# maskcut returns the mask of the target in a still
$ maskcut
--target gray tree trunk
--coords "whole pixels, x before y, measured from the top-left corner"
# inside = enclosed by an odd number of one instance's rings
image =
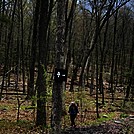
[[[64,31],[65,27],[64,14],[65,13],[64,9],[65,5],[65,1],[63,0],[58,0],[57,3],[57,32],[56,49],[56,55],[55,64],[55,68],[59,69],[63,69],[64,67],[65,59],[64,50],[65,52],[64,44],[65,46],[64,37]],[[63,88],[62,84],[64,83],[60,82],[54,82],[53,87],[53,98],[52,102],[53,100],[52,117],[52,133],[55,134],[61,134],[61,127],[62,111],[62,105],[63,107],[62,102],[63,102],[62,100]]]

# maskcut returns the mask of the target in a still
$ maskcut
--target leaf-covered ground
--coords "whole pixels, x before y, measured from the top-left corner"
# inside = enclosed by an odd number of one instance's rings
[[[76,88],[76,92],[72,93],[67,90],[65,96],[65,102],[66,112],[71,101],[75,101],[78,103],[79,107],[79,114],[76,121],[77,126],[74,130],[74,128],[70,128],[70,123],[69,116],[68,114],[64,116],[63,121],[62,134],[133,134],[134,132],[134,121],[132,117],[130,117],[130,113],[134,115],[134,103],[128,102],[126,106],[126,110],[130,112],[125,115],[125,113],[121,111],[121,107],[123,100],[115,100],[115,103],[111,103],[111,100],[106,98],[111,97],[109,93],[105,93],[105,105],[104,106],[100,105],[99,109],[100,119],[96,119],[96,112],[95,108],[96,104],[95,97],[95,93],[91,97],[88,90],[86,90],[78,92],[77,87]],[[47,122],[48,126],[42,130],[39,128],[35,126],[36,114],[36,107],[31,107],[32,101],[30,100],[25,100],[26,96],[21,96],[5,95],[0,102],[0,134],[51,134],[50,119],[51,107],[51,98],[48,98],[47,107]],[[121,93],[115,94],[115,98],[122,98],[125,97],[121,95]],[[101,96],[100,94],[99,103],[100,104],[101,104]],[[18,107],[18,103],[20,104],[20,108],[19,108]],[[33,98],[35,102],[37,98]],[[18,116],[18,109],[19,109],[19,115],[20,116]],[[16,117],[19,117],[18,122]],[[121,115],[126,116],[122,118]],[[84,112],[86,108],[87,112]]]
[[[90,101],[87,106],[85,101],[89,101],[88,99],[83,100],[85,104],[85,106],[83,103],[83,110],[85,107],[89,110],[86,114],[82,112],[81,111],[81,107],[79,107],[80,112],[78,116],[76,121],[77,127],[75,128],[71,128],[70,126],[69,115],[65,115],[64,119],[63,120],[63,127],[62,134],[133,134],[134,132],[134,113],[132,113],[126,114],[121,112],[117,112],[115,108],[119,109],[119,107],[115,105],[110,106],[110,108],[115,111],[113,112],[109,112],[109,107],[106,106],[108,106],[107,104],[104,108],[100,108],[100,119],[96,119],[96,115],[95,113],[90,111],[90,110],[94,110],[92,105],[94,105],[94,102],[90,97]],[[18,98],[20,99],[20,103],[23,102],[20,107],[19,119],[17,123],[18,107],[18,103],[16,98],[11,96],[2,99],[0,103],[0,134],[41,134],[39,133],[46,134],[51,134],[50,123],[50,118],[48,118],[48,126],[42,130],[41,129],[36,127],[35,124],[36,114],[36,110],[31,107],[31,101],[28,100],[24,101],[24,98]],[[47,109],[49,113],[50,111],[49,106]],[[78,97],[80,97],[79,95],[78,93]],[[68,99],[70,99],[69,96]],[[50,116],[51,115],[47,116],[50,117]],[[70,102],[65,102],[68,103]]]
[[[81,127],[83,126],[77,126],[76,128],[66,127],[62,132],[62,134],[134,134],[134,121],[131,121],[126,118],[125,121],[120,122],[120,121],[115,122],[114,120],[99,124],[100,125],[93,125],[87,126]],[[8,124],[6,121],[2,121],[1,119],[0,124],[0,134],[51,134],[51,133],[50,129],[46,129],[42,130],[39,128],[35,127],[32,123],[24,122],[19,122],[17,123],[13,122],[9,122],[8,120]],[[2,123],[3,122],[5,123]]]
[[[64,134],[134,134],[134,120],[132,121],[131,122],[129,118],[126,118],[121,121],[117,120],[116,122],[116,120],[105,122],[107,123],[102,123],[98,125],[94,125],[82,127],[70,128],[66,129],[63,133]]]

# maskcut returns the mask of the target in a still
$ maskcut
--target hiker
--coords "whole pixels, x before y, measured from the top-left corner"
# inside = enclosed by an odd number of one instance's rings
[[[71,104],[70,104],[68,113],[70,114],[70,118],[71,124],[72,127],[76,127],[75,123],[75,119],[77,115],[78,111],[78,108],[76,104],[74,103],[76,102],[71,102]]]

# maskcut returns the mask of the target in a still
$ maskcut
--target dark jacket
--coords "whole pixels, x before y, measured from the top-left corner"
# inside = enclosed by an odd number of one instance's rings
[[[67,112],[71,115],[77,115],[78,111],[78,107],[74,104],[71,104],[69,107],[69,111]]]

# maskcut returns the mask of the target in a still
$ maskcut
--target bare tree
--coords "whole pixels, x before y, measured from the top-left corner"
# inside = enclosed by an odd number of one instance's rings
[[[8,35],[8,41],[6,46],[5,44],[5,55],[4,59],[5,57],[4,65],[3,80],[2,81],[1,90],[0,99],[3,91],[4,85],[6,74],[8,70],[9,62],[9,53],[11,45],[12,33],[13,33],[14,19],[16,9],[17,1],[18,0],[15,0],[14,7],[13,5],[13,10],[11,20],[11,24],[10,29]]]
[[[35,66],[37,54],[36,55],[37,51],[36,48],[37,50],[38,35],[37,37],[38,31],[38,25],[39,21],[38,23],[39,17],[40,2],[41,1],[36,1],[36,5],[35,8],[33,22],[34,20],[33,24],[33,28],[32,41],[31,51],[30,66],[30,70],[29,68],[30,73],[28,87],[28,98],[33,96],[35,94],[34,91],[35,93],[34,86],[34,78],[35,74],[34,76],[35,70]]]
[[[133,83],[134,77],[134,67],[133,69],[134,63],[133,64],[134,60],[134,56],[133,58],[134,50],[134,34],[131,35],[133,35],[132,40],[132,44],[130,54],[129,70],[130,70],[128,81],[128,83],[126,91],[126,95],[124,100],[124,104],[125,106],[125,102],[129,100],[128,99],[130,95],[131,92],[132,94],[133,97],[134,91],[133,92],[134,88],[133,85],[134,87],[134,81]],[[133,34],[134,32],[134,22],[133,24]]]

